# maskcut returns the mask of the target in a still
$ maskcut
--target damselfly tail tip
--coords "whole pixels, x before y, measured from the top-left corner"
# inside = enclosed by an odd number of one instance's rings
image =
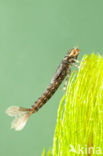
[[[30,113],[27,109],[27,112],[25,108],[25,112],[24,110],[22,111],[20,107],[15,106],[11,106],[6,110],[6,114],[10,116],[14,117],[14,120],[12,121],[11,128],[16,129],[14,130],[19,131],[23,129],[27,122],[29,117],[30,117],[31,114]]]
[[[28,119],[30,115],[29,113],[26,113],[20,116],[16,116],[18,117],[14,118],[13,122],[12,120],[11,128],[17,130],[15,131],[19,131],[23,129],[26,124]]]

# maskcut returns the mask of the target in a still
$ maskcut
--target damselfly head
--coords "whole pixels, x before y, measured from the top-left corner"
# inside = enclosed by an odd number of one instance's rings
[[[77,59],[77,57],[79,54],[80,53],[80,49],[76,48],[74,48],[70,50],[69,51],[65,57],[64,56],[64,61],[66,61],[71,62],[71,60],[76,59]]]
[[[71,50],[69,54],[69,56],[73,57],[77,57],[79,55],[80,51],[80,50],[81,49],[75,48]]]

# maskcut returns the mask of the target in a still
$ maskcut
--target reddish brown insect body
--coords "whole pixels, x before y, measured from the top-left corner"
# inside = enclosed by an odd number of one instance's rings
[[[39,110],[52,96],[56,91],[64,79],[67,75],[70,70],[71,65],[76,62],[77,57],[80,51],[79,49],[72,49],[68,52],[67,56],[64,57],[61,63],[57,69],[57,70],[52,79],[48,87],[44,93],[42,95],[34,104],[32,107],[31,112],[33,113]]]
[[[79,55],[80,51],[78,48],[73,48],[75,49],[71,49],[63,59],[52,79],[48,87],[44,93],[42,95],[34,104],[30,109],[27,108],[17,107],[17,110],[15,106],[8,109],[7,112],[8,115],[12,116],[16,116],[16,115],[14,115],[14,109],[17,114],[17,116],[16,124],[12,124],[12,128],[15,128],[17,130],[21,130],[24,126],[26,123],[26,122],[30,115],[34,113],[40,109],[52,96],[56,91],[64,79],[70,71],[70,69],[71,65],[75,63],[76,62],[78,61],[76,60],[78,55]],[[24,118],[22,117],[22,121],[23,120],[21,123],[20,117],[22,116],[24,115]]]

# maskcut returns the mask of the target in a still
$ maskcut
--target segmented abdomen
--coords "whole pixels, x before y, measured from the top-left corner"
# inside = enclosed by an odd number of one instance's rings
[[[36,101],[32,107],[32,113],[33,113],[39,110],[52,96],[56,91],[64,79],[67,74],[67,66],[66,68],[62,69],[59,75],[58,76],[58,77],[55,76],[46,90],[38,100]]]

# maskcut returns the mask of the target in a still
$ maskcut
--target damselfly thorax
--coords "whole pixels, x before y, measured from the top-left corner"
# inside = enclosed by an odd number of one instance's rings
[[[67,54],[62,60],[55,73],[52,79],[51,80],[51,81],[45,92],[40,96],[41,97],[36,100],[38,101],[35,101],[34,105],[31,106],[31,108],[25,108],[13,106],[9,107],[7,111],[6,111],[8,115],[13,116],[15,116],[15,118],[13,122],[12,123],[12,128],[16,129],[17,130],[21,130],[25,125],[30,115],[31,115],[37,111],[49,100],[59,87],[62,82],[67,75],[69,72],[70,74],[70,67],[77,62],[77,58],[80,52],[81,51],[77,48],[73,48],[75,49],[71,49]]]

